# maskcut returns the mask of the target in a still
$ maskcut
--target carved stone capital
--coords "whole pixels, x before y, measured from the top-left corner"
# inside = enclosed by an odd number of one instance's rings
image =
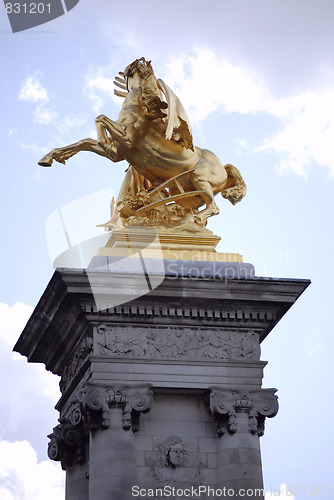
[[[50,441],[48,445],[48,455],[50,459],[61,462],[61,465],[64,470],[75,463],[81,464],[85,462],[85,438],[82,426],[74,426],[70,421],[65,421],[55,427],[52,434],[48,435]]]
[[[48,455],[50,459],[61,462],[63,470],[75,463],[85,463],[85,444],[91,431],[95,431],[99,429],[107,429],[111,424],[111,408],[119,407],[122,411],[122,428],[126,431],[132,429],[133,433],[139,430],[139,424],[140,414],[149,412],[152,401],[152,392],[150,386],[122,386],[118,385],[102,386],[91,383],[86,383],[81,388],[77,396],[70,406],[64,418],[60,419],[60,424],[53,429],[53,433],[49,435]]]
[[[83,385],[76,400],[73,404],[70,411],[70,418],[71,422],[81,419],[86,423],[89,430],[104,429],[110,428],[111,420],[111,414],[110,410],[113,406],[122,408],[123,414],[123,429],[126,430],[132,429],[133,433],[139,430],[139,418],[141,413],[149,412],[152,401],[152,392],[149,385],[141,386],[125,386],[121,385],[103,386],[99,386],[95,384],[88,383]]]
[[[238,430],[237,417],[237,412],[244,412],[248,413],[249,423],[249,431],[253,434],[263,435],[265,418],[268,417],[272,418],[278,413],[278,398],[275,394],[277,389],[262,389],[253,391],[245,390],[231,390],[216,388],[211,388],[209,405],[211,413],[216,421],[218,437],[220,437],[227,431],[232,434]]]
[[[127,430],[132,427],[133,432],[137,432],[139,429],[139,418],[141,413],[147,413],[150,409],[152,401],[152,397],[153,393],[148,387],[139,387],[137,388],[128,388],[126,393],[124,409],[123,410],[123,429]]]

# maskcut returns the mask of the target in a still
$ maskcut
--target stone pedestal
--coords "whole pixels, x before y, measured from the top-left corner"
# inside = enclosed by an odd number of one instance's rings
[[[66,500],[124,500],[139,497],[156,497],[185,498],[191,492],[199,493],[201,498],[211,498],[214,490],[229,489],[229,497],[238,498],[238,492],[263,488],[259,438],[264,432],[265,418],[275,416],[278,409],[276,389],[261,389],[265,361],[260,361],[260,344],[309,284],[308,280],[256,278],[253,266],[239,262],[197,262],[165,259],[163,273],[154,258],[134,259],[124,267],[114,265],[116,257],[102,255],[94,259],[88,271],[57,269],[14,349],[26,356],[30,362],[44,362],[47,369],[60,376],[62,396],[57,405],[60,415],[59,423],[50,435],[49,457],[60,461],[66,472]]]

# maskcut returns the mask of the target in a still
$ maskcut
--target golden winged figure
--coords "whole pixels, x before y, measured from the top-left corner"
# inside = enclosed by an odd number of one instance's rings
[[[80,151],[91,151],[108,158],[115,162],[125,160],[130,164],[120,190],[112,218],[106,225],[112,226],[119,215],[124,221],[149,214],[161,209],[187,220],[191,220],[198,225],[205,226],[208,218],[220,212],[213,197],[219,193],[234,205],[246,195],[246,186],[238,169],[230,164],[223,165],[212,151],[194,146],[189,119],[179,99],[164,81],[155,77],[150,61],[140,58],[131,63],[115,79],[114,84],[122,90],[115,89],[115,94],[125,100],[116,122],[103,115],[96,117],[97,140],[89,138],[81,140],[71,145],[54,149],[39,161],[40,166],[51,166],[53,160],[62,163]],[[198,210],[204,205],[204,209]]]

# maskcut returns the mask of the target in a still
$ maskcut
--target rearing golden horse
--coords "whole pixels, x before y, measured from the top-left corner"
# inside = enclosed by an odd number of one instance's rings
[[[115,94],[125,99],[117,121],[113,121],[104,115],[96,117],[97,140],[89,138],[68,146],[54,149],[39,161],[39,165],[51,166],[53,159],[63,164],[69,158],[80,151],[91,151],[117,162],[125,159],[135,171],[156,186],[184,172],[178,183],[185,192],[200,191],[197,195],[189,197],[179,197],[177,203],[185,207],[198,208],[205,204],[205,208],[195,216],[197,224],[205,225],[208,217],[220,213],[213,197],[219,192],[234,205],[246,195],[246,186],[239,171],[231,164],[223,166],[217,157],[211,151],[199,148],[193,145],[190,123],[182,104],[170,88],[161,79],[156,79],[150,62],[142,58],[128,65],[120,77],[116,77],[115,83],[122,91],[115,90]],[[126,193],[131,181],[132,169],[130,169],[120,191]],[[177,187],[169,187],[169,195],[177,193]]]

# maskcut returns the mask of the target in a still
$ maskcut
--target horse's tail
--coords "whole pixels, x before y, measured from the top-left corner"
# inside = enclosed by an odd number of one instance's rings
[[[221,192],[222,196],[230,201],[234,205],[242,200],[245,195],[246,195],[247,189],[246,185],[238,169],[230,164],[225,164],[224,167],[227,173],[228,178],[225,186]]]

